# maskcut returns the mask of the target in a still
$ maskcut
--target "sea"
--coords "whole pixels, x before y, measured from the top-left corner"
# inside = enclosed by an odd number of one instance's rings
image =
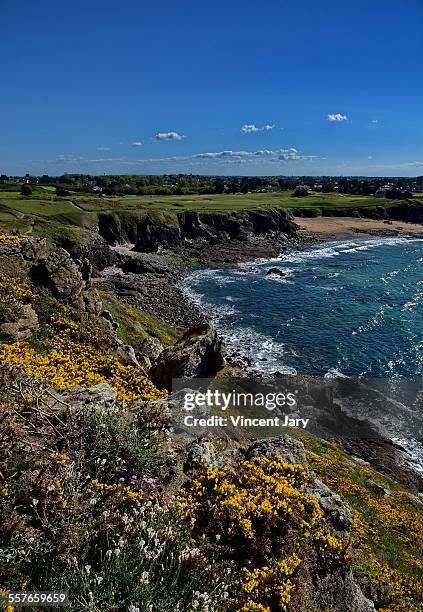
[[[269,373],[277,372],[293,375],[308,375],[320,377],[362,377],[368,379],[423,379],[423,235],[396,237],[354,237],[310,245],[301,250],[293,248],[276,259],[255,261],[228,268],[201,268],[194,271],[182,281],[182,288],[212,321],[231,349],[239,351],[249,357],[255,369]],[[412,440],[410,450],[423,470],[423,448],[420,440]],[[284,275],[267,274],[271,268],[278,268]]]

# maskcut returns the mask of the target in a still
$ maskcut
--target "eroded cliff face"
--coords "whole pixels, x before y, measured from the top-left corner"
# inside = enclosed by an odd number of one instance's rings
[[[172,215],[160,215],[148,214],[141,217],[134,216],[121,218],[116,215],[100,215],[99,220],[99,234],[112,245],[121,244],[127,242],[135,244],[134,250],[142,252],[156,252],[160,247],[179,251],[193,241],[200,241],[208,243],[216,243],[229,240],[247,241],[256,236],[263,236],[274,237],[278,236],[291,237],[295,236],[297,227],[290,213],[283,210],[273,209],[265,212],[251,211],[244,213],[224,213],[220,214],[200,213],[193,211],[183,212]]]
[[[100,236],[112,246],[128,243],[134,244],[134,251],[155,253],[162,248],[196,256],[199,245],[207,250],[213,247],[217,251],[216,246],[233,242],[244,245],[253,244],[258,250],[258,256],[267,256],[262,250],[265,241],[267,247],[273,246],[275,251],[283,250],[283,243],[296,237],[298,227],[294,221],[294,216],[305,217],[352,217],[399,221],[415,223],[423,223],[423,206],[409,201],[388,206],[383,205],[360,209],[306,208],[288,210],[276,209],[220,213],[204,213],[193,211],[188,211],[177,213],[160,213],[156,211],[150,213],[118,214],[103,214],[99,216],[98,229]],[[237,262],[236,252],[232,254]]]

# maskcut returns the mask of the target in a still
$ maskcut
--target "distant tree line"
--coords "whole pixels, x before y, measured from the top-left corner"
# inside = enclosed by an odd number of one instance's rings
[[[216,176],[186,175],[182,174],[172,175],[150,175],[146,176],[128,175],[109,175],[95,176],[83,174],[66,174],[59,176],[44,175],[35,177],[28,174],[23,177],[10,177],[0,174],[0,190],[19,190],[22,184],[30,186],[40,185],[56,187],[56,196],[67,197],[72,194],[93,194],[109,196],[139,195],[149,195],[164,196],[169,195],[254,193],[275,192],[289,190],[293,191],[302,186],[310,191],[330,192],[337,191],[341,193],[356,195],[371,195],[383,187],[386,198],[405,199],[412,197],[412,191],[423,191],[423,177],[413,178],[356,177],[304,176],[282,177],[258,176],[247,177],[233,176],[228,177]],[[296,195],[305,195],[305,190],[296,190]]]

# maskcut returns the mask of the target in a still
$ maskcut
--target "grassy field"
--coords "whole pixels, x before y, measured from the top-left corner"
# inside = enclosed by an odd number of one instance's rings
[[[59,198],[47,188],[37,187],[30,198],[22,198],[17,191],[0,191],[0,226],[5,230],[50,237],[59,236],[86,230],[96,226],[98,215],[102,213],[112,213],[124,216],[131,215],[141,216],[147,213],[160,214],[167,213],[171,215],[185,211],[194,211],[212,213],[239,212],[279,208],[288,209],[318,209],[322,208],[343,209],[362,209],[392,205],[398,202],[383,200],[369,196],[358,196],[336,193],[314,193],[304,198],[294,198],[291,191],[272,193],[265,193],[165,196],[139,196],[107,197],[89,196],[82,194],[71,194],[65,198]],[[415,197],[414,201],[423,205],[423,198]]]
[[[364,196],[354,196],[336,193],[314,193],[305,198],[294,198],[291,191],[273,193],[265,193],[198,195],[170,196],[130,196],[111,198],[94,198],[84,197],[78,198],[77,202],[80,207],[90,211],[123,209],[128,210],[167,210],[177,212],[183,210],[195,210],[203,212],[232,212],[256,209],[281,207],[282,208],[318,208],[322,207],[345,208],[370,207],[381,205],[381,200],[377,198]]]

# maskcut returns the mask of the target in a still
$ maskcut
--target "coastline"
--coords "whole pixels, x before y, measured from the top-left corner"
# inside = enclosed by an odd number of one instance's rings
[[[259,236],[251,235],[245,240],[230,240],[208,241],[202,238],[195,244],[191,243],[180,253],[162,247],[155,253],[133,251],[133,244],[109,247],[112,256],[109,264],[93,281],[97,288],[113,291],[116,297],[130,306],[146,311],[154,316],[158,316],[171,325],[188,328],[204,321],[212,322],[201,306],[181,289],[181,281],[194,271],[221,268],[237,268],[240,264],[246,269],[258,262],[271,262],[281,257],[292,248],[302,249],[309,245],[338,240],[400,236],[423,234],[423,225],[399,222],[388,225],[381,220],[359,219],[352,217],[325,217],[295,218],[296,233],[288,238],[280,233]],[[240,359],[240,352],[236,350],[236,363],[250,365],[247,360]]]
[[[423,483],[423,469],[421,449],[415,440],[398,440],[380,435],[373,439],[347,439],[339,438],[338,442],[351,454],[382,472],[392,476],[398,481],[411,490],[420,491]],[[300,233],[299,240],[290,242],[292,246],[301,249],[307,245],[363,238],[387,238],[423,235],[422,226],[415,225],[410,229],[410,224],[397,224],[405,227],[394,226],[395,233],[381,221],[372,221],[368,224],[355,225],[356,219],[342,219],[341,232],[339,225],[330,223],[331,219],[324,218],[319,220],[325,231]],[[248,346],[243,349],[232,343],[222,331],[216,330],[224,344],[224,354],[226,363],[225,374],[235,378],[249,376],[258,381],[271,379],[282,375],[302,379],[302,375],[297,372],[290,372],[282,366],[273,373],[269,372],[248,355]],[[193,305],[212,326],[216,321],[207,308],[203,309],[200,300],[194,299],[192,295],[183,291],[187,301]],[[264,264],[267,260],[270,266],[275,258],[260,258],[234,263],[233,267],[238,268],[240,264],[246,271],[257,263]],[[214,270],[212,266],[203,266],[203,271]],[[283,262],[284,251],[279,256]],[[214,266],[218,268],[226,268],[229,266]],[[185,277],[190,271],[185,270]]]
[[[320,216],[316,217],[294,217],[295,222],[299,227],[299,236],[310,242],[317,241],[342,239],[349,235],[354,237],[367,236],[384,237],[401,236],[413,234],[423,234],[423,225],[416,223],[410,223],[399,221],[390,221],[388,224],[385,220],[377,219],[350,217],[337,217]]]

